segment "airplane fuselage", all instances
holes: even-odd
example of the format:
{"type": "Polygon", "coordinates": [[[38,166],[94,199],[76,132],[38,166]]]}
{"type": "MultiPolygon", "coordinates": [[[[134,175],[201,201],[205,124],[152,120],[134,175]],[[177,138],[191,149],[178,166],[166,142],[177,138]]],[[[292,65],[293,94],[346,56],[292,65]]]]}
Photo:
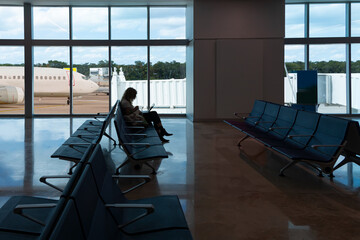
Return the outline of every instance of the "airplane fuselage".
{"type": "MultiPolygon", "coordinates": [[[[54,68],[38,67],[34,67],[34,96],[39,97],[46,97],[50,96],[57,97],[70,97],[70,71],[65,69],[54,68]]],[[[20,88],[24,91],[24,67],[11,67],[6,66],[4,67],[0,67],[0,87],[16,87],[20,88]]],[[[73,96],[79,96],[91,93],[97,90],[99,87],[96,83],[90,80],[86,80],[84,76],[77,72],[73,71],[73,96]]]]}

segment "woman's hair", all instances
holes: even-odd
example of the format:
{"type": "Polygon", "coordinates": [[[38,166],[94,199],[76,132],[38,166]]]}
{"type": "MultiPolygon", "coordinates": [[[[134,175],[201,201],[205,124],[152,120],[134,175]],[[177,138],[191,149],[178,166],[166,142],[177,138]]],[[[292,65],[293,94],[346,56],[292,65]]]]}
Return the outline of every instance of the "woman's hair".
{"type": "Polygon", "coordinates": [[[136,97],[137,92],[134,88],[130,87],[126,89],[122,97],[122,99],[126,99],[127,101],[132,102],[136,97]]]}

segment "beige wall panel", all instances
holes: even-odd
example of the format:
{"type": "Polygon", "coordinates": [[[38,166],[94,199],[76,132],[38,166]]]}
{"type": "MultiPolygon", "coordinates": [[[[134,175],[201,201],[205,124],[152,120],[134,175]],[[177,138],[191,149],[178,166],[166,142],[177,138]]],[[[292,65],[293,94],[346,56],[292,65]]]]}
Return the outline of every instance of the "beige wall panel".
{"type": "Polygon", "coordinates": [[[263,93],[262,78],[263,80],[263,45],[262,40],[218,40],[216,46],[216,118],[233,118],[233,112],[249,112],[255,99],[262,99],[263,93]]]}
{"type": "Polygon", "coordinates": [[[197,40],[194,45],[194,121],[199,120],[210,119],[214,119],[216,116],[215,108],[216,104],[215,99],[215,78],[216,74],[215,67],[215,41],[211,40],[197,40]]]}
{"type": "Polygon", "coordinates": [[[195,24],[194,31],[194,39],[225,38],[257,38],[284,37],[284,0],[228,0],[217,1],[215,0],[194,0],[194,20],[195,24]]]}
{"type": "Polygon", "coordinates": [[[284,102],[284,63],[283,65],[284,57],[284,43],[283,39],[269,39],[264,41],[263,64],[263,99],[281,104],[285,103],[284,102]]]}

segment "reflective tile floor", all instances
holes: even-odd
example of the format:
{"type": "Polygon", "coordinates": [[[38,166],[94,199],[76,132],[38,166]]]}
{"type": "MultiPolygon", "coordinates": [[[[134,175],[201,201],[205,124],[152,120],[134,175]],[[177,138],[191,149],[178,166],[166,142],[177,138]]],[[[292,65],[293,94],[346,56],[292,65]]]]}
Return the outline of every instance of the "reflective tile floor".
{"type": "MultiPolygon", "coordinates": [[[[287,177],[278,177],[278,171],[288,162],[284,158],[268,150],[262,145],[251,139],[245,140],[240,150],[236,145],[241,133],[222,122],[193,123],[186,119],[167,118],[162,121],[168,131],[174,133],[165,147],[169,154],[169,158],[152,162],[158,169],[158,174],[154,176],[151,182],[126,196],[131,199],[170,194],[178,195],[194,238],[201,240],[221,239],[225,240],[240,239],[347,239],[360,239],[360,166],[348,164],[334,172],[336,176],[332,181],[327,177],[320,178],[311,170],[303,166],[297,166],[286,172],[287,177]]],[[[0,123],[0,207],[4,204],[11,195],[29,195],[56,198],[60,196],[59,192],[39,182],[39,178],[44,175],[53,175],[66,174],[72,163],[49,157],[85,119],[81,118],[70,119],[66,118],[40,118],[33,120],[2,118],[0,123]]],[[[109,159],[117,166],[125,159],[124,153],[104,138],[102,144],[109,159]]],[[[136,171],[131,165],[122,169],[122,174],[148,174],[151,170],[145,167],[136,171]]],[[[112,126],[108,132],[116,138],[114,130],[112,126]]],[[[67,181],[61,180],[57,183],[64,186],[67,181]]]]}

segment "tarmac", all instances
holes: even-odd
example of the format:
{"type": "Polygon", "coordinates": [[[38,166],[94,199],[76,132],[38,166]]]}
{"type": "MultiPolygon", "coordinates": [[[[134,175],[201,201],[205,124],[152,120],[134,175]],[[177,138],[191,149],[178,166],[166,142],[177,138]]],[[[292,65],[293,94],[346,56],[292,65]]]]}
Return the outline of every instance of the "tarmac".
{"type": "MultiPolygon", "coordinates": [[[[109,96],[105,93],[93,93],[91,94],[73,98],[73,114],[89,114],[104,113],[109,111],[109,96]]],[[[70,107],[67,103],[67,97],[44,97],[40,98],[35,96],[34,101],[34,114],[69,114],[70,111],[70,107]]],[[[9,115],[14,114],[24,114],[24,103],[19,104],[0,104],[0,115],[4,114],[9,115]]]]}

